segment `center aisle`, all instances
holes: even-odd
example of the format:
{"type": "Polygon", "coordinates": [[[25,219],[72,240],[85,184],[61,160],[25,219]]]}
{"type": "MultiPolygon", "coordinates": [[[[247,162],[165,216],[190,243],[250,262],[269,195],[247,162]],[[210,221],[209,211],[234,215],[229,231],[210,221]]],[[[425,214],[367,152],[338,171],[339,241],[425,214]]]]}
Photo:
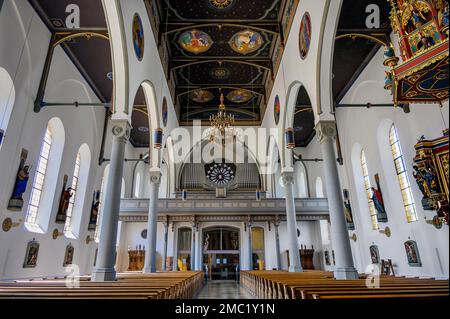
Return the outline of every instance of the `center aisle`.
{"type": "Polygon", "coordinates": [[[254,299],[254,297],[243,287],[238,283],[234,281],[209,281],[201,290],[196,298],[199,299],[254,299]]]}

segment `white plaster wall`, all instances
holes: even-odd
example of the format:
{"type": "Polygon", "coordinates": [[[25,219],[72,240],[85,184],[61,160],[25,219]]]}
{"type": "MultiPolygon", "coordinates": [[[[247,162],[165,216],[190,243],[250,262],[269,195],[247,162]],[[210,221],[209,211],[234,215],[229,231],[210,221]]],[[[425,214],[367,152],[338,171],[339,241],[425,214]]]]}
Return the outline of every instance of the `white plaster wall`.
{"type": "MultiPolygon", "coordinates": [[[[0,187],[0,220],[10,216],[14,222],[24,221],[33,178],[34,170],[31,175],[24,198],[25,202],[22,212],[11,212],[6,209],[14,184],[22,148],[28,149],[28,161],[35,169],[43,134],[48,121],[54,117],[59,117],[63,123],[66,137],[61,166],[58,175],[55,197],[53,201],[48,231],[44,234],[31,233],[25,229],[22,222],[20,226],[6,233],[0,231],[0,279],[67,275],[62,265],[66,246],[70,242],[75,247],[74,264],[79,265],[82,274],[89,273],[93,262],[93,252],[95,245],[86,245],[85,241],[94,186],[98,187],[98,167],[97,160],[99,152],[104,118],[104,110],[87,108],[62,108],[50,107],[37,114],[33,112],[33,105],[39,84],[50,38],[49,32],[26,0],[12,0],[4,2],[0,17],[0,42],[9,44],[0,46],[0,66],[6,69],[13,79],[16,91],[16,97],[5,139],[0,152],[0,179],[2,183],[0,187]],[[68,239],[63,236],[54,241],[50,236],[55,227],[62,231],[63,226],[54,223],[64,173],[68,175],[71,182],[77,151],[84,142],[88,145],[92,155],[86,197],[83,208],[80,233],[78,239],[68,239]],[[34,238],[40,243],[37,268],[22,269],[27,242],[34,238]]],[[[75,101],[98,102],[97,98],[61,48],[56,48],[49,77],[45,99],[49,102],[71,102],[75,101]]]]}
{"type": "MultiPolygon", "coordinates": [[[[411,113],[405,114],[402,109],[384,108],[338,109],[336,114],[344,156],[344,167],[340,167],[342,188],[349,188],[358,238],[357,244],[352,241],[353,254],[359,271],[364,272],[366,266],[370,263],[369,246],[374,243],[378,245],[382,259],[392,259],[398,275],[430,276],[448,276],[449,260],[449,234],[448,225],[439,230],[425,222],[425,218],[430,219],[436,214],[431,211],[423,211],[421,204],[422,196],[412,175],[412,161],[415,154],[414,147],[421,135],[431,139],[442,136],[442,130],[448,127],[448,101],[442,109],[435,105],[411,105],[411,113]],[[358,148],[362,148],[365,152],[372,184],[375,185],[374,174],[379,173],[381,180],[381,185],[389,220],[387,224],[379,224],[383,230],[388,225],[392,231],[392,237],[388,238],[371,227],[367,202],[362,184],[358,158],[352,160],[352,156],[359,156],[358,148]],[[396,125],[404,155],[419,221],[411,223],[407,222],[389,143],[389,130],[391,122],[396,125]],[[410,267],[407,263],[406,255],[403,243],[409,239],[415,240],[418,244],[423,267],[410,267]],[[440,254],[438,259],[436,251],[440,254]]],[[[383,53],[381,49],[364,71],[344,98],[342,103],[392,103],[392,98],[384,88],[384,78],[383,53]]]]}

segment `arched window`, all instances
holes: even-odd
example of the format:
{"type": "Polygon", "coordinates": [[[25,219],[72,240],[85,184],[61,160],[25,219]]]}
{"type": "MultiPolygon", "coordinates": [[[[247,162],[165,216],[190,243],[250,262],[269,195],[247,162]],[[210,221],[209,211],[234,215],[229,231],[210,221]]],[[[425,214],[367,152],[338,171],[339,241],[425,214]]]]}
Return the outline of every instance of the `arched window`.
{"type": "Polygon", "coordinates": [[[78,151],[76,159],[71,187],[73,196],[70,199],[67,211],[64,232],[67,237],[76,238],[80,227],[83,213],[83,209],[89,174],[90,162],[90,152],[89,147],[85,144],[83,144],[78,151]]]}
{"type": "Polygon", "coordinates": [[[98,214],[96,222],[96,225],[94,234],[94,238],[95,242],[99,243],[99,237],[100,229],[99,225],[100,225],[101,214],[103,205],[102,206],[104,193],[105,181],[106,175],[107,173],[105,168],[104,176],[103,175],[101,185],[100,192],[99,201],[98,214]]]}
{"type": "Polygon", "coordinates": [[[136,176],[135,184],[134,195],[135,198],[139,198],[140,197],[141,181],[141,175],[139,171],[136,176]]]}
{"type": "Polygon", "coordinates": [[[15,90],[13,81],[10,76],[8,72],[4,69],[0,67],[0,147],[1,147],[4,134],[5,134],[13,107],[15,99],[15,90]]]}
{"type": "Polygon", "coordinates": [[[403,201],[405,209],[408,222],[413,222],[418,220],[414,201],[409,180],[405,163],[399,139],[397,129],[393,123],[390,130],[390,142],[396,170],[400,186],[403,201]]]}
{"type": "Polygon", "coordinates": [[[367,196],[369,208],[370,216],[371,216],[372,224],[373,229],[379,229],[378,221],[377,218],[377,214],[374,203],[373,204],[372,195],[371,184],[368,169],[366,158],[364,151],[362,149],[360,157],[361,166],[363,174],[365,188],[367,196]]]}
{"type": "Polygon", "coordinates": [[[25,219],[25,225],[27,229],[34,232],[45,233],[47,230],[53,206],[58,179],[61,161],[64,148],[65,134],[63,124],[59,118],[52,118],[48,124],[42,142],[38,158],[29,202],[25,219]]]}
{"type": "Polygon", "coordinates": [[[35,175],[31,193],[30,201],[28,207],[25,223],[31,226],[35,226],[37,223],[37,217],[44,187],[50,154],[52,146],[52,134],[48,125],[47,127],[43,141],[42,143],[35,175]]]}
{"type": "Polygon", "coordinates": [[[316,198],[323,198],[325,197],[323,189],[323,182],[321,177],[317,177],[316,182],[316,198]]]}
{"type": "Polygon", "coordinates": [[[73,209],[77,193],[79,177],[81,161],[80,153],[78,152],[76,159],[75,164],[72,182],[71,188],[72,192],[72,196],[69,201],[69,203],[66,215],[66,219],[64,228],[64,232],[67,236],[70,232],[71,223],[72,217],[73,209]]]}

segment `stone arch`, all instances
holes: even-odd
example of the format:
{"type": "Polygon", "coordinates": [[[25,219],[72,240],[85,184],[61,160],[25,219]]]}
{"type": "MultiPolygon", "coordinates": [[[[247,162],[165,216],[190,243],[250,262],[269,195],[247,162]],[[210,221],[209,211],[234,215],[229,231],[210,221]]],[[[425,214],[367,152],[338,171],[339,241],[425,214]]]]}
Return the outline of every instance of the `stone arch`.
{"type": "MultiPolygon", "coordinates": [[[[294,127],[294,122],[297,103],[298,97],[300,93],[306,94],[308,100],[311,104],[311,99],[307,89],[303,83],[297,80],[290,84],[287,93],[287,98],[284,110],[281,124],[281,128],[279,131],[279,139],[282,151],[280,154],[281,156],[282,165],[284,170],[294,170],[294,164],[292,161],[292,150],[286,149],[286,142],[284,134],[286,129],[294,127]]],[[[317,119],[317,111],[313,106],[313,111],[317,119]]]]}
{"type": "Polygon", "coordinates": [[[113,98],[114,104],[112,105],[113,111],[112,120],[128,120],[131,115],[129,108],[129,84],[128,55],[126,40],[126,35],[124,34],[124,30],[129,30],[123,26],[123,19],[121,5],[119,0],[113,0],[111,1],[102,1],[103,6],[108,28],[108,32],[110,36],[111,52],[113,71],[113,98]]]}
{"type": "MultiPolygon", "coordinates": [[[[0,129],[4,132],[6,131],[8,126],[10,117],[11,115],[15,100],[15,87],[12,79],[10,75],[6,69],[0,67],[0,129]]],[[[1,139],[0,144],[1,146],[1,139]]]]}

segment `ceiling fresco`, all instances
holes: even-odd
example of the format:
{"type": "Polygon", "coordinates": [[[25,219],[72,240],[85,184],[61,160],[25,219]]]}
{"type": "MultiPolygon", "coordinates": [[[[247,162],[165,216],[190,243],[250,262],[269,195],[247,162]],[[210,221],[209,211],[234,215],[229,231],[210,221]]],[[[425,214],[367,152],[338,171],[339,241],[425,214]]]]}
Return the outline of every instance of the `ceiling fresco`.
{"type": "MultiPolygon", "coordinates": [[[[235,115],[237,125],[260,125],[265,109],[275,107],[267,104],[283,52],[283,46],[291,32],[299,33],[291,28],[293,14],[301,3],[297,0],[143,0],[152,26],[152,31],[156,40],[180,124],[190,126],[190,121],[199,119],[205,121],[204,125],[209,125],[209,115],[216,113],[220,100],[220,95],[224,93],[227,110],[235,115]]],[[[113,88],[110,42],[100,38],[87,39],[80,37],[61,45],[65,51],[102,102],[110,102],[113,88]]],[[[354,39],[346,38],[336,41],[334,64],[333,92],[337,104],[339,102],[380,47],[377,43],[364,39],[354,39]]],[[[70,3],[80,6],[82,30],[108,31],[101,0],[28,0],[53,35],[67,31],[65,20],[67,16],[66,8],[70,3]]],[[[357,32],[381,36],[389,34],[389,7],[386,0],[344,0],[337,35],[357,32]],[[365,30],[365,8],[370,4],[377,4],[381,10],[381,29],[365,30]]],[[[297,146],[307,146],[314,135],[314,119],[310,104],[303,93],[299,94],[294,126],[297,146]]],[[[139,93],[136,98],[133,116],[131,143],[137,147],[145,147],[149,145],[148,119],[143,94],[139,93]]],[[[149,33],[146,37],[146,46],[150,45],[149,33]]],[[[313,34],[312,42],[318,36],[313,34]]],[[[141,19],[147,18],[141,14],[141,19]]]]}

